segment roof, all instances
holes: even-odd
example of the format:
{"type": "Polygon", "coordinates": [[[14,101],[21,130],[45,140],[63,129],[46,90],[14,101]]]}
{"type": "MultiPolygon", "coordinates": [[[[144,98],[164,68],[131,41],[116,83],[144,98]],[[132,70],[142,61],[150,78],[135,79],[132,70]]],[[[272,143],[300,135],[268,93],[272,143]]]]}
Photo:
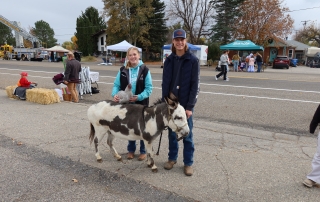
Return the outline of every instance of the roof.
{"type": "Polygon", "coordinates": [[[263,51],[264,49],[263,47],[255,44],[252,41],[248,40],[236,40],[233,42],[225,45],[221,45],[220,48],[222,50],[251,50],[251,51],[255,50],[259,51],[263,51]]]}
{"type": "Polygon", "coordinates": [[[93,34],[92,37],[97,37],[104,33],[106,33],[106,29],[102,29],[104,30],[100,30],[99,32],[93,34]]]}
{"type": "Polygon", "coordinates": [[[288,45],[295,47],[297,48],[294,50],[302,51],[306,49],[312,47],[310,46],[305,44],[298,41],[292,40],[288,40],[286,41],[288,45]]]}

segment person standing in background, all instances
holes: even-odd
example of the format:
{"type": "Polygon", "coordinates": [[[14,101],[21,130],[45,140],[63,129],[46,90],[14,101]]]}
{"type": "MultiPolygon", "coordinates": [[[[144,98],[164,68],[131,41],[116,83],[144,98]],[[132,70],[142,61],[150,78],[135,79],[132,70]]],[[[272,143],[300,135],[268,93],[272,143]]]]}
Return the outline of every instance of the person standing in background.
{"type": "Polygon", "coordinates": [[[237,53],[233,55],[232,60],[234,68],[234,72],[238,72],[238,69],[240,57],[238,51],[237,53]]]}
{"type": "Polygon", "coordinates": [[[261,72],[261,69],[263,61],[262,57],[257,51],[256,56],[257,70],[257,72],[261,72]]]}
{"type": "Polygon", "coordinates": [[[79,78],[79,72],[81,72],[81,65],[79,61],[75,60],[74,55],[71,51],[67,54],[67,58],[68,60],[66,64],[66,69],[64,75],[64,81],[63,83],[67,85],[69,92],[70,90],[71,96],[71,100],[73,100],[73,102],[78,103],[79,101],[79,94],[77,90],[76,89],[76,84],[79,83],[80,79],[79,78]]]}

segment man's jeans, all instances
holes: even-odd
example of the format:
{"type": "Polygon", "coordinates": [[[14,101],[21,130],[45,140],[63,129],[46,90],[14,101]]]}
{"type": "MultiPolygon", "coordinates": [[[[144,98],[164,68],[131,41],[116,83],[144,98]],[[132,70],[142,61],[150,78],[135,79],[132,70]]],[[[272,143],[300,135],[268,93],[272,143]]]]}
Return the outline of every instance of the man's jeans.
{"type": "MultiPolygon", "coordinates": [[[[193,163],[194,146],[193,139],[193,135],[192,131],[193,127],[193,120],[192,116],[186,121],[188,121],[188,125],[190,130],[189,134],[184,138],[183,139],[183,161],[185,166],[191,166],[193,163]]],[[[171,161],[177,161],[178,155],[179,145],[176,137],[176,133],[174,132],[169,128],[168,129],[169,144],[169,148],[168,159],[171,161]]]]}

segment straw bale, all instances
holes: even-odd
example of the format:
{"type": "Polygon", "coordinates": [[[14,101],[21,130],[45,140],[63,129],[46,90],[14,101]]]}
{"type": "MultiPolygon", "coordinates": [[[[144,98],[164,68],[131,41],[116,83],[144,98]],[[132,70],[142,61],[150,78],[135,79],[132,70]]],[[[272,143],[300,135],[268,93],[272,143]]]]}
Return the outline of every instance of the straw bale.
{"type": "Polygon", "coordinates": [[[13,94],[15,89],[17,86],[15,85],[11,85],[13,86],[8,86],[4,89],[6,89],[7,96],[10,98],[19,99],[19,97],[18,97],[13,94]]]}
{"type": "Polygon", "coordinates": [[[28,101],[37,103],[45,105],[50,104],[56,103],[60,102],[60,99],[58,93],[53,89],[35,88],[31,89],[27,89],[26,92],[26,100],[28,101]]]}

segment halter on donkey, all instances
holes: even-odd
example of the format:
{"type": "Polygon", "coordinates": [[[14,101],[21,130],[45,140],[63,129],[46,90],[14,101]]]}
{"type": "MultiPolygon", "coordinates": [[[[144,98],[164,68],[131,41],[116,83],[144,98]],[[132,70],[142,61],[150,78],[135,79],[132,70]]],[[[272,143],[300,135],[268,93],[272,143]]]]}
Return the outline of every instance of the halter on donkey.
{"type": "Polygon", "coordinates": [[[152,148],[152,143],[167,126],[177,133],[177,139],[179,140],[188,135],[189,131],[185,109],[178,103],[178,99],[171,92],[169,97],[165,97],[165,102],[158,101],[153,107],[144,107],[143,105],[133,104],[119,104],[112,101],[104,101],[91,106],[88,110],[88,118],[90,122],[90,127],[91,129],[89,138],[91,143],[94,141],[96,152],[95,156],[96,156],[98,162],[103,161],[99,153],[98,145],[102,140],[105,134],[108,134],[107,144],[108,144],[113,154],[117,160],[121,160],[121,156],[117,152],[113,146],[113,141],[115,137],[130,140],[143,140],[147,150],[147,161],[148,167],[151,167],[153,172],[157,172],[157,168],[153,160],[154,156],[152,148]]]}

